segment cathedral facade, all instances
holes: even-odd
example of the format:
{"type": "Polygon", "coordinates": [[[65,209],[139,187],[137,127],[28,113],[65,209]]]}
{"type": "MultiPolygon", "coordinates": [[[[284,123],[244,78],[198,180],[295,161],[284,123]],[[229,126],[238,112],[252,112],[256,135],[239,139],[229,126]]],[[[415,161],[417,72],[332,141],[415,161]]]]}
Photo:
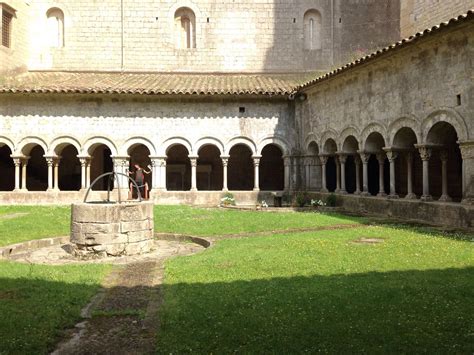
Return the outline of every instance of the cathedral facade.
{"type": "MultiPolygon", "coordinates": [[[[0,56],[0,202],[5,203],[68,203],[78,199],[97,177],[110,170],[127,174],[136,163],[151,171],[146,177],[152,199],[158,203],[217,204],[225,191],[232,191],[240,204],[252,204],[300,191],[320,196],[336,192],[339,204],[348,209],[373,213],[383,211],[396,217],[420,219],[469,228],[474,218],[474,133],[472,69],[474,33],[472,1],[465,0],[440,4],[419,0],[313,0],[289,1],[269,0],[251,1],[167,0],[90,2],[84,0],[30,1],[12,0],[0,3],[2,18],[0,56]]],[[[107,187],[104,181],[93,186],[98,197],[107,187]]],[[[128,189],[125,177],[115,182],[115,188],[128,189]]]]}

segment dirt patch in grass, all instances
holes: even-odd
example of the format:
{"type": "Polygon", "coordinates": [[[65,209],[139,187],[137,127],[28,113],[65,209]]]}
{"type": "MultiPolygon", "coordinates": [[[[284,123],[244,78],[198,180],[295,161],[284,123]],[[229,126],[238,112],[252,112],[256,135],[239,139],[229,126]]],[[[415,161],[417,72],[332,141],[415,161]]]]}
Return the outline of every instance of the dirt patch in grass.
{"type": "Polygon", "coordinates": [[[0,215],[0,220],[8,220],[17,218],[29,215],[29,213],[8,213],[10,214],[6,214],[0,215]]]}
{"type": "Polygon", "coordinates": [[[371,245],[376,244],[380,244],[385,242],[385,240],[381,238],[366,238],[362,237],[362,238],[355,240],[350,243],[355,244],[366,244],[371,245]]]}

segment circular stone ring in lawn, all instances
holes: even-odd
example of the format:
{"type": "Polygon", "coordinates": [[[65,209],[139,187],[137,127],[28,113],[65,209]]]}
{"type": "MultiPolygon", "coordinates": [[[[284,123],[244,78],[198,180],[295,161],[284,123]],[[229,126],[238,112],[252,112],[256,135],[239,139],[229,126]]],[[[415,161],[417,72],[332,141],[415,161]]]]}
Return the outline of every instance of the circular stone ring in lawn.
{"type": "MultiPolygon", "coordinates": [[[[24,247],[27,244],[31,244],[31,242],[24,243],[15,247],[21,247],[21,252],[16,253],[6,256],[4,251],[4,258],[13,261],[34,264],[45,264],[54,265],[95,263],[120,264],[125,264],[150,261],[157,261],[176,256],[183,256],[197,253],[205,249],[205,247],[191,240],[187,241],[165,240],[152,240],[150,252],[145,254],[131,255],[127,255],[116,257],[107,257],[92,259],[79,259],[73,253],[74,246],[65,237],[49,239],[50,244],[39,248],[34,246],[24,247]]],[[[0,249],[0,259],[2,253],[0,249]]],[[[2,249],[8,250],[8,247],[2,249]]]]}

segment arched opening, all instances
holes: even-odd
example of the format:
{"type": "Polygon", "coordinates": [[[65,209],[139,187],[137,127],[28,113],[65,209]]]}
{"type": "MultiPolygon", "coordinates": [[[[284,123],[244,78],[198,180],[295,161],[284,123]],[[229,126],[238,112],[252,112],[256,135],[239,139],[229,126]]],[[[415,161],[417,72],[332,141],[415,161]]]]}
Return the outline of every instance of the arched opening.
{"type": "Polygon", "coordinates": [[[220,151],[215,145],[205,145],[199,149],[198,156],[199,156],[197,164],[197,189],[201,191],[218,191],[223,189],[223,169],[222,160],[220,157],[220,151]]]}
{"type": "Polygon", "coordinates": [[[386,194],[390,192],[390,167],[389,162],[383,149],[385,146],[385,141],[382,135],[377,132],[372,132],[368,137],[365,143],[365,152],[371,154],[368,165],[368,188],[370,194],[375,195],[382,193],[386,194]],[[380,188],[380,164],[383,164],[383,186],[380,188]]]}
{"type": "Polygon", "coordinates": [[[260,189],[263,191],[280,191],[284,190],[284,168],[283,153],[281,149],[277,146],[273,144],[269,144],[264,147],[261,153],[262,157],[260,161],[259,171],[260,177],[259,175],[260,189]]]}
{"type": "Polygon", "coordinates": [[[442,159],[446,159],[447,169],[447,194],[453,201],[458,202],[462,200],[462,157],[458,142],[458,135],[455,128],[449,123],[443,121],[435,124],[430,130],[427,136],[427,143],[437,147],[433,149],[429,164],[430,194],[436,199],[442,196],[442,159]]]}
{"type": "Polygon", "coordinates": [[[359,148],[359,144],[357,140],[354,136],[348,136],[343,143],[343,147],[342,151],[346,154],[348,154],[347,159],[345,165],[345,179],[346,191],[352,195],[357,189],[357,174],[358,172],[360,178],[361,174],[361,168],[360,164],[356,165],[355,157],[358,153],[359,148]],[[360,169],[357,173],[357,169],[360,169]]]}
{"type": "Polygon", "coordinates": [[[320,12],[316,10],[312,9],[307,11],[304,16],[304,48],[307,50],[320,50],[322,46],[321,40],[322,18],[320,12]]]}
{"type": "Polygon", "coordinates": [[[175,13],[175,22],[176,38],[177,48],[182,49],[187,49],[196,48],[196,36],[195,32],[196,24],[196,18],[194,13],[191,9],[187,8],[179,8],[175,13]]]}
{"type": "MultiPolygon", "coordinates": [[[[48,187],[48,166],[46,160],[44,156],[45,153],[42,147],[38,145],[34,145],[29,152],[30,160],[29,158],[26,173],[26,186],[29,191],[46,191],[48,187]]],[[[26,152],[24,148],[24,155],[26,152]]],[[[30,147],[26,147],[27,150],[30,147]]]]}
{"type": "Polygon", "coordinates": [[[412,193],[418,196],[422,194],[422,162],[420,156],[414,147],[418,143],[415,132],[410,127],[403,127],[395,134],[392,146],[398,153],[398,157],[395,163],[395,185],[397,194],[404,198],[408,193],[409,178],[411,177],[412,183],[412,193]],[[409,165],[411,165],[411,176],[409,176],[409,165]]]}
{"type": "Polygon", "coordinates": [[[10,191],[14,190],[15,181],[15,168],[13,160],[11,157],[12,152],[10,148],[6,145],[0,145],[0,169],[2,177],[0,180],[0,191],[10,191]]]}
{"type": "Polygon", "coordinates": [[[64,46],[64,15],[63,11],[58,8],[53,8],[47,11],[47,27],[46,25],[47,44],[51,47],[56,48],[60,48],[64,46]]]}
{"type": "Polygon", "coordinates": [[[231,148],[229,155],[230,155],[228,166],[228,186],[229,190],[244,191],[253,190],[254,184],[254,169],[251,149],[247,146],[243,144],[237,144],[231,148]]]}
{"type": "Polygon", "coordinates": [[[180,144],[176,144],[167,149],[166,182],[167,191],[186,191],[191,189],[191,167],[188,148],[180,144]]]}
{"type": "Polygon", "coordinates": [[[78,158],[78,151],[73,145],[69,144],[62,147],[60,147],[56,153],[61,157],[59,162],[58,175],[58,186],[61,191],[76,191],[80,190],[81,186],[81,166],[80,162],[78,158]]]}
{"type": "Polygon", "coordinates": [[[309,144],[308,149],[308,155],[312,161],[306,171],[306,185],[308,190],[317,190],[321,189],[321,165],[319,157],[319,148],[316,142],[313,141],[309,144]]]}
{"type": "MultiPolygon", "coordinates": [[[[105,173],[113,172],[113,161],[111,157],[112,154],[111,149],[104,144],[98,144],[93,146],[89,149],[89,153],[91,157],[90,169],[90,173],[91,183],[99,176],[105,173]]],[[[95,185],[92,189],[98,191],[103,191],[107,190],[109,181],[107,178],[104,178],[95,185]]],[[[113,180],[110,186],[111,190],[114,186],[113,180]]]]}
{"type": "Polygon", "coordinates": [[[337,187],[337,166],[338,162],[335,157],[337,150],[337,146],[336,142],[332,139],[328,139],[324,145],[324,154],[329,155],[328,160],[326,164],[326,187],[330,192],[334,192],[337,187]]]}
{"type": "MultiPolygon", "coordinates": [[[[135,165],[139,165],[144,171],[143,175],[144,179],[143,183],[140,184],[141,181],[139,181],[139,185],[144,185],[141,190],[142,197],[149,196],[148,193],[145,193],[145,185],[150,192],[152,188],[152,173],[150,156],[150,152],[147,146],[140,144],[136,144],[128,149],[127,153],[130,157],[129,170],[132,174],[129,176],[137,181],[136,170],[135,165]],[[148,174],[145,172],[149,172],[148,174]]],[[[132,197],[137,199],[137,194],[136,189],[132,189],[132,197]]],[[[130,181],[128,181],[126,185],[130,185],[130,181]]]]}

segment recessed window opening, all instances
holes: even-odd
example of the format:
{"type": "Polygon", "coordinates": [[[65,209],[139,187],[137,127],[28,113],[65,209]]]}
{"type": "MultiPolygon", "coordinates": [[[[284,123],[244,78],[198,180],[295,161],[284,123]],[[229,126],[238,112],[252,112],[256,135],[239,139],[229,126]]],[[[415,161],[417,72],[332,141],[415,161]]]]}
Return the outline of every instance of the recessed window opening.
{"type": "Polygon", "coordinates": [[[175,19],[176,37],[177,48],[183,49],[187,49],[196,48],[196,35],[195,31],[196,25],[196,19],[194,13],[191,9],[187,8],[181,8],[176,11],[175,15],[175,19]]]}
{"type": "Polygon", "coordinates": [[[239,107],[239,113],[245,113],[246,112],[246,108],[244,107],[239,107]]]}
{"type": "Polygon", "coordinates": [[[64,46],[64,14],[59,8],[53,8],[47,11],[47,33],[48,43],[50,47],[59,48],[64,46]]]}
{"type": "Polygon", "coordinates": [[[462,105],[462,101],[461,94],[458,94],[457,97],[457,105],[460,106],[462,105]]]}
{"type": "Polygon", "coordinates": [[[2,12],[2,46],[4,46],[8,48],[11,48],[11,42],[12,26],[13,14],[3,9],[2,12]]]}

